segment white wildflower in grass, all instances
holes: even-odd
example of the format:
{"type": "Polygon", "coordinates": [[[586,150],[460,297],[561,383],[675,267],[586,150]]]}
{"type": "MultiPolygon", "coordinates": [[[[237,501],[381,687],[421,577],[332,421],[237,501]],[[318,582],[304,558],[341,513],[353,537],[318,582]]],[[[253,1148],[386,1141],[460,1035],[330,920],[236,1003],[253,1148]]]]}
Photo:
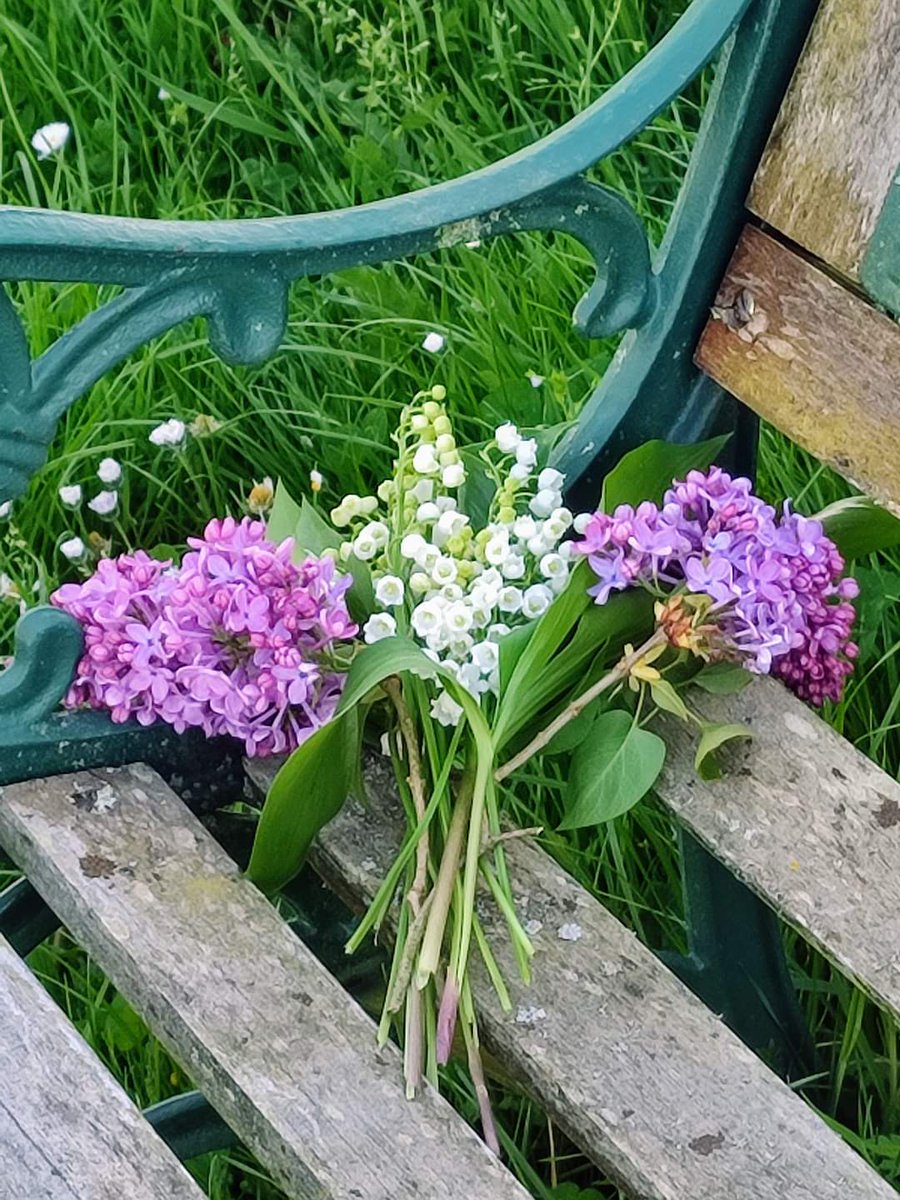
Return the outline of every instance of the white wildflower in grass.
{"type": "Polygon", "coordinates": [[[201,413],[196,416],[188,428],[188,432],[195,438],[202,438],[211,436],[221,429],[222,423],[215,417],[211,415],[201,413]]]}
{"type": "Polygon", "coordinates": [[[157,95],[159,100],[163,102],[167,101],[171,98],[171,94],[165,87],[161,86],[158,91],[157,95]]]}
{"type": "Polygon", "coordinates": [[[435,331],[430,331],[423,340],[421,347],[430,353],[438,353],[443,349],[445,342],[444,336],[435,331]]]}
{"type": "Polygon", "coordinates": [[[266,476],[262,482],[255,482],[249,493],[246,504],[247,510],[250,514],[257,516],[263,516],[269,512],[274,501],[274,485],[271,477],[266,476]]]}
{"type": "Polygon", "coordinates": [[[97,471],[97,476],[101,482],[107,485],[117,485],[120,481],[122,477],[122,468],[120,463],[112,457],[106,457],[100,461],[97,471]]]}
{"type": "Polygon", "coordinates": [[[10,517],[12,510],[12,501],[8,500],[0,503],[0,519],[4,520],[10,517]]]}
{"type": "Polygon", "coordinates": [[[98,516],[108,517],[114,514],[118,506],[118,493],[113,490],[104,490],[100,492],[88,502],[87,507],[98,516]]]}
{"type": "Polygon", "coordinates": [[[76,536],[60,542],[59,550],[66,559],[72,562],[78,562],[84,560],[87,554],[87,549],[83,540],[76,536]]]}
{"type": "Polygon", "coordinates": [[[154,445],[160,447],[178,447],[184,443],[187,432],[185,423],[173,417],[152,429],[148,437],[149,441],[154,445]]]}
{"type": "Polygon", "coordinates": [[[394,636],[397,631],[396,619],[392,615],[385,613],[373,613],[363,627],[363,636],[366,644],[373,644],[386,638],[394,636]]]}
{"type": "Polygon", "coordinates": [[[65,507],[72,509],[77,509],[82,504],[82,489],[80,485],[75,484],[73,485],[65,485],[59,488],[58,493],[60,500],[65,507]]]}
{"type": "Polygon", "coordinates": [[[324,481],[324,476],[316,469],[310,470],[310,488],[313,493],[318,493],[321,491],[324,481]]]}
{"type": "Polygon", "coordinates": [[[66,122],[52,122],[38,129],[31,138],[31,144],[39,160],[43,160],[61,151],[65,146],[71,134],[71,127],[66,122]]]}
{"type": "Polygon", "coordinates": [[[375,587],[375,600],[382,608],[399,606],[404,602],[405,592],[405,586],[403,580],[394,575],[385,575],[378,580],[375,587]]]}
{"type": "Polygon", "coordinates": [[[541,387],[545,381],[545,377],[535,373],[533,373],[528,376],[529,382],[533,389],[537,389],[541,387]]]}

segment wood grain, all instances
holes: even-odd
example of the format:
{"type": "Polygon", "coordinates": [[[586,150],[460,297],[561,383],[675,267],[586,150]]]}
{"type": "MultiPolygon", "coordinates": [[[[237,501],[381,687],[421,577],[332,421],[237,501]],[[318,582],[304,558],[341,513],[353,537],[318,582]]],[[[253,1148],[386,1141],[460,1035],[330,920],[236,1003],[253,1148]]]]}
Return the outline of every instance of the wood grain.
{"type": "Polygon", "coordinates": [[[0,805],[0,842],[26,870],[34,885],[180,1062],[218,1111],[292,1196],[306,1200],[460,1200],[528,1200],[524,1190],[442,1098],[428,1089],[412,1104],[405,1099],[400,1056],[394,1047],[377,1048],[374,1026],[154,772],[140,765],[29,782],[5,788],[0,805]],[[100,789],[104,803],[91,804],[100,789]]]}
{"type": "Polygon", "coordinates": [[[900,512],[900,327],[786,247],[754,227],[744,229],[717,298],[713,319],[705,326],[695,360],[714,379],[768,421],[873,496],[900,512]]]}
{"type": "Polygon", "coordinates": [[[772,134],[749,198],[750,209],[791,239],[851,279],[858,279],[860,265],[900,162],[900,16],[896,0],[823,0],[806,48],[772,134]]]}
{"type": "Polygon", "coordinates": [[[0,1200],[160,1200],[203,1200],[203,1193],[156,1134],[7,942],[0,938],[0,1200]]]}
{"type": "Polygon", "coordinates": [[[671,751],[657,793],[683,823],[725,863],[866,992],[900,1018],[900,786],[773,679],[759,679],[735,697],[694,696],[695,707],[710,720],[745,722],[756,732],[752,741],[733,744],[727,778],[708,783],[697,779],[692,767],[694,742],[673,722],[666,732],[671,751]]]}
{"type": "MultiPolygon", "coordinates": [[[[513,1013],[502,1013],[486,976],[476,968],[474,983],[486,1044],[573,1140],[630,1195],[649,1200],[863,1200],[895,1194],[778,1079],[622,925],[542,851],[517,841],[509,846],[509,863],[520,915],[535,931],[534,979],[528,988],[520,982],[499,916],[487,902],[479,909],[512,992],[513,1013]]],[[[350,801],[319,838],[313,865],[357,906],[369,899],[396,851],[404,826],[388,766],[377,764],[368,771],[369,806],[350,801]]],[[[262,789],[272,777],[273,764],[248,762],[250,777],[262,789]]]]}

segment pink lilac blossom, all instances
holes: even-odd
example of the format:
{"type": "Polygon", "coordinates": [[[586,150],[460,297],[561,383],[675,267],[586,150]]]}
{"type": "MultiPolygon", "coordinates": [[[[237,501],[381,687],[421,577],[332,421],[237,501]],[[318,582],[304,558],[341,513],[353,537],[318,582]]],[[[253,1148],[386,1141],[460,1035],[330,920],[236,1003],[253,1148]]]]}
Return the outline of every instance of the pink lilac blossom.
{"type": "Polygon", "coordinates": [[[77,618],[84,628],[85,648],[65,705],[108,710],[116,723],[134,718],[146,726],[161,718],[180,732],[191,726],[201,728],[208,736],[227,735],[243,741],[248,755],[262,756],[292,750],[333,715],[345,678],[326,663],[334,642],[354,637],[357,628],[350,619],[344,599],[351,577],[338,575],[332,558],[312,559],[293,564],[291,540],[276,545],[267,540],[262,521],[211,520],[201,538],[192,538],[180,568],[156,561],[142,552],[100,562],[94,575],[81,584],[63,585],[51,601],[77,618]]]}
{"type": "Polygon", "coordinates": [[[667,491],[661,508],[650,502],[617,508],[612,515],[596,513],[588,522],[575,549],[586,557],[599,582],[589,590],[599,604],[605,603],[611,593],[639,583],[664,593],[677,589],[708,594],[715,603],[711,613],[735,655],[754,673],[771,673],[783,679],[797,695],[817,705],[839,698],[858,651],[850,636],[855,614],[851,601],[859,592],[852,578],[841,578],[845,563],[820,522],[792,512],[787,502],[780,516],[752,492],[751,482],[713,467],[707,473],[693,471],[667,491]]]}

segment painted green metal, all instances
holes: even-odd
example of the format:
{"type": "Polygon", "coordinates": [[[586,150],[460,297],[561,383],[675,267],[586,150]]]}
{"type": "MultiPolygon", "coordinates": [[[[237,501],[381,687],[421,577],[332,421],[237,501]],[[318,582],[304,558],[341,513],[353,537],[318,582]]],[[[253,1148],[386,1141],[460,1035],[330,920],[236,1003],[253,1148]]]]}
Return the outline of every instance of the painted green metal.
{"type": "Polygon", "coordinates": [[[898,169],[866,251],[860,270],[860,281],[870,297],[889,312],[900,318],[900,165],[898,169]]]}
{"type": "MultiPolygon", "coordinates": [[[[596,500],[603,472],[623,451],[651,436],[689,441],[728,429],[734,461],[748,470],[755,451],[755,425],[736,402],[692,366],[692,352],[744,217],[743,199],[815,9],[815,0],[695,0],[674,28],[640,64],[585,112],[538,143],[484,170],[419,192],[352,209],[267,220],[179,223],[0,208],[0,280],[68,280],[122,285],[126,291],[85,319],[32,363],[24,330],[9,297],[0,288],[0,501],[17,498],[44,461],[60,415],[107,371],[143,344],[193,316],[206,317],[211,347],[228,362],[258,363],[276,352],[284,334],[289,286],[294,279],[417,254],[471,240],[530,230],[564,229],[590,248],[597,278],[575,311],[575,325],[589,337],[627,330],[620,352],[558,457],[575,484],[573,500],[581,505],[596,500]],[[587,169],[630,139],[688,84],[723,45],[714,87],[690,170],[664,244],[655,255],[635,213],[621,197],[582,178],[587,169]]],[[[77,627],[61,614],[37,609],[20,624],[16,662],[0,679],[0,782],[137,757],[159,762],[186,757],[185,742],[168,732],[113,725],[98,713],[55,714],[81,647],[77,627]]],[[[801,1042],[773,919],[748,890],[686,846],[684,865],[692,954],[672,965],[753,1044],[769,1043],[774,1028],[784,1042],[801,1042]]],[[[204,1111],[185,1102],[188,1117],[203,1127],[204,1111]]]]}
{"type": "Polygon", "coordinates": [[[60,927],[60,922],[27,879],[21,878],[0,893],[0,933],[12,946],[20,956],[25,957],[60,927]]]}
{"type": "Polygon", "coordinates": [[[193,1159],[203,1154],[232,1148],[240,1144],[240,1139],[200,1092],[192,1091],[160,1102],[143,1110],[143,1115],[181,1161],[193,1159]]]}

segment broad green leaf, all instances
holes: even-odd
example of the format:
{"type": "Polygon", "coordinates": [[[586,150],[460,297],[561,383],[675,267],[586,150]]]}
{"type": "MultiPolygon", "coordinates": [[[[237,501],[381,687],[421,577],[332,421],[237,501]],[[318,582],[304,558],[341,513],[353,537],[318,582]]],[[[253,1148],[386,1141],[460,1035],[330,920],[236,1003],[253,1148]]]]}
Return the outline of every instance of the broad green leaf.
{"type": "Polygon", "coordinates": [[[517,664],[535,631],[536,623],[530,623],[514,629],[499,641],[500,696],[502,697],[515,670],[517,664]]]}
{"type": "Polygon", "coordinates": [[[659,709],[670,713],[683,720],[687,721],[691,720],[691,713],[673,685],[667,680],[663,678],[649,682],[652,699],[659,709]]]}
{"type": "Polygon", "coordinates": [[[842,556],[849,561],[892,547],[900,543],[900,519],[870,498],[862,496],[852,496],[828,506],[817,514],[815,519],[821,521],[827,534],[835,543],[842,556]]]}
{"type": "Polygon", "coordinates": [[[657,779],[665,759],[666,746],[660,737],[636,725],[629,714],[620,709],[614,709],[599,715],[594,722],[590,737],[581,743],[572,758],[567,801],[568,812],[560,828],[567,829],[584,827],[612,819],[627,811],[643,797],[657,779]]]}
{"type": "Polygon", "coordinates": [[[708,664],[696,675],[692,678],[691,682],[708,693],[719,695],[727,695],[736,693],[748,686],[752,679],[752,674],[746,669],[738,664],[729,662],[708,664]]]}
{"type": "Polygon", "coordinates": [[[148,555],[156,561],[171,562],[176,565],[180,563],[186,548],[184,545],[178,545],[163,543],[158,543],[147,551],[148,555]]]}
{"type": "Polygon", "coordinates": [[[645,499],[659,503],[675,478],[682,478],[692,469],[705,470],[714,462],[727,441],[729,434],[693,444],[676,444],[658,440],[650,441],[627,453],[605,477],[600,506],[604,512],[610,513],[620,504],[636,505],[645,499]]]}
{"type": "MultiPolygon", "coordinates": [[[[301,502],[299,515],[294,531],[296,546],[294,555],[295,561],[301,561],[306,554],[321,555],[324,551],[337,549],[343,540],[339,532],[333,528],[314,505],[305,499],[301,502]]],[[[353,583],[347,595],[348,606],[355,621],[362,624],[375,608],[374,592],[371,571],[366,563],[351,555],[347,561],[339,564],[339,568],[353,576],[353,583]]]]}
{"type": "Polygon", "coordinates": [[[715,751],[728,741],[742,738],[748,739],[753,737],[753,731],[747,726],[740,724],[721,724],[705,722],[702,727],[702,734],[696,751],[694,765],[699,776],[704,779],[715,779],[721,777],[722,772],[715,756],[715,751]]]}
{"type": "Polygon", "coordinates": [[[608,701],[608,696],[602,694],[597,697],[574,719],[568,722],[552,739],[541,753],[551,755],[567,753],[575,750],[591,733],[594,723],[608,701]]]}
{"type": "Polygon", "coordinates": [[[294,751],[279,770],[268,792],[254,839],[247,875],[263,891],[272,892],[285,885],[300,869],[311,844],[321,828],[339,812],[354,785],[360,752],[360,720],[356,709],[344,712],[319,729],[294,751]]]}
{"type": "Polygon", "coordinates": [[[132,1051],[148,1037],[150,1031],[141,1017],[127,1002],[121,994],[117,993],[106,1011],[103,1030],[105,1038],[111,1047],[124,1053],[132,1051]]]}
{"type": "Polygon", "coordinates": [[[287,538],[295,536],[301,512],[301,507],[291,496],[283,481],[279,479],[276,485],[273,503],[266,522],[267,538],[278,545],[287,538]]]}
{"type": "Polygon", "coordinates": [[[480,457],[475,446],[460,451],[460,457],[466,472],[466,478],[458,496],[459,510],[470,517],[471,524],[474,529],[483,528],[488,522],[491,504],[496,490],[496,484],[484,462],[480,457]]]}
{"type": "Polygon", "coordinates": [[[853,573],[860,586],[860,595],[855,602],[857,613],[857,622],[854,639],[860,646],[860,660],[864,661],[873,654],[881,638],[887,636],[886,645],[892,641],[892,635],[885,635],[884,622],[894,608],[900,605],[900,574],[886,570],[879,565],[876,569],[856,566],[853,573]]]}

